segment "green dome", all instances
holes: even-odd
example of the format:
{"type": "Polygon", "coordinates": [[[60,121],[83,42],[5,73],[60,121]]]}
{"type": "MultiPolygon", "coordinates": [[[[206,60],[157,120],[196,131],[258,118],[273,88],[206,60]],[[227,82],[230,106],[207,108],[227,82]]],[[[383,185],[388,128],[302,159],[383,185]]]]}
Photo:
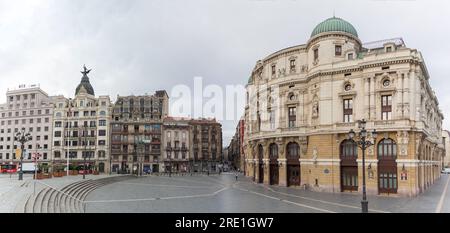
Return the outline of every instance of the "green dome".
{"type": "Polygon", "coordinates": [[[350,33],[356,37],[358,37],[357,31],[356,30],[351,24],[344,20],[339,18],[334,17],[326,20],[316,26],[311,35],[311,37],[313,37],[321,33],[328,32],[334,32],[334,31],[350,33]]]}

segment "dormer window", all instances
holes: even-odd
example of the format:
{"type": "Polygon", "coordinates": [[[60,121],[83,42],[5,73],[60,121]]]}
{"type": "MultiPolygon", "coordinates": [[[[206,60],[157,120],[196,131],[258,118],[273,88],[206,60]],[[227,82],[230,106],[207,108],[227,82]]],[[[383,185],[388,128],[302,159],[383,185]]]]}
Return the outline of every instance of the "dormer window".
{"type": "Polygon", "coordinates": [[[392,52],[392,46],[388,46],[387,48],[386,46],[386,51],[387,53],[392,52]]]}

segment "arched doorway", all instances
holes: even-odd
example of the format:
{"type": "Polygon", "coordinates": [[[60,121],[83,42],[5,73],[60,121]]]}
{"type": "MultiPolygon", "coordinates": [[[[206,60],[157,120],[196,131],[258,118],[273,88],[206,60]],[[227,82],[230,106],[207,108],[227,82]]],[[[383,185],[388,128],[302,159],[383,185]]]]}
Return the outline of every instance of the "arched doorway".
{"type": "Polygon", "coordinates": [[[100,173],[104,173],[105,171],[105,164],[103,163],[99,163],[99,167],[98,165],[99,171],[100,173]]]}
{"type": "Polygon", "coordinates": [[[287,145],[287,157],[286,155],[287,163],[287,185],[290,186],[299,186],[300,184],[300,172],[299,151],[299,147],[297,143],[293,142],[292,142],[287,145]]]}
{"type": "Polygon", "coordinates": [[[260,145],[258,147],[258,167],[259,171],[258,178],[258,183],[263,183],[264,179],[264,172],[263,155],[263,147],[264,146],[260,145]]]}
{"type": "Polygon", "coordinates": [[[278,146],[274,143],[269,146],[269,150],[270,154],[269,153],[270,163],[270,170],[269,168],[270,174],[270,185],[278,185],[279,181],[279,175],[278,156],[278,146]]]}
{"type": "Polygon", "coordinates": [[[341,143],[340,148],[341,170],[341,191],[358,191],[358,175],[357,152],[358,154],[357,148],[357,144],[352,140],[345,140],[341,143]]]}
{"type": "Polygon", "coordinates": [[[379,193],[397,193],[398,185],[397,168],[397,164],[396,160],[397,156],[397,146],[394,140],[390,139],[384,139],[379,142],[377,154],[378,154],[378,179],[379,193]]]}

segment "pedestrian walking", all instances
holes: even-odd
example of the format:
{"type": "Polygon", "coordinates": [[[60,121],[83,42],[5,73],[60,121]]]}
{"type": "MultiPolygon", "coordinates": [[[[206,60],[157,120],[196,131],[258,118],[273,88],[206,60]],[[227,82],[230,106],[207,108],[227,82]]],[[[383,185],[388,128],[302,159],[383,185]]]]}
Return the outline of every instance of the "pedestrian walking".
{"type": "Polygon", "coordinates": [[[237,182],[238,180],[238,173],[235,173],[235,178],[237,182]]]}

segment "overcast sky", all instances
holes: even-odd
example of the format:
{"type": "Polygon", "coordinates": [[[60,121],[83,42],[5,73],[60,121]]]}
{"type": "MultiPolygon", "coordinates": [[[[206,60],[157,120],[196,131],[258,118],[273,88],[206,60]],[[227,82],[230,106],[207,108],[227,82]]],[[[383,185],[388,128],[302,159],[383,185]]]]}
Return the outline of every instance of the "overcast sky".
{"type": "MultiPolygon", "coordinates": [[[[171,88],[178,84],[193,86],[193,78],[199,76],[204,78],[204,84],[231,85],[245,85],[257,60],[283,48],[305,43],[316,25],[334,14],[354,24],[361,40],[365,42],[402,36],[408,47],[417,48],[423,53],[431,78],[431,84],[437,95],[445,117],[450,116],[450,77],[448,73],[450,50],[450,33],[448,29],[450,4],[446,1],[381,0],[349,1],[251,0],[64,0],[0,0],[0,103],[5,102],[5,94],[8,87],[15,87],[21,84],[38,84],[50,95],[62,94],[73,98],[75,89],[81,78],[80,72],[83,64],[94,70],[90,74],[91,82],[97,95],[109,95],[114,99],[118,94],[123,95],[152,93],[156,90],[166,89],[170,95],[171,88]]],[[[237,123],[237,121],[224,121],[224,146],[228,145],[237,123]]],[[[450,120],[444,119],[444,127],[450,129],[450,120]]],[[[239,116],[244,111],[240,109],[239,116]]]]}

